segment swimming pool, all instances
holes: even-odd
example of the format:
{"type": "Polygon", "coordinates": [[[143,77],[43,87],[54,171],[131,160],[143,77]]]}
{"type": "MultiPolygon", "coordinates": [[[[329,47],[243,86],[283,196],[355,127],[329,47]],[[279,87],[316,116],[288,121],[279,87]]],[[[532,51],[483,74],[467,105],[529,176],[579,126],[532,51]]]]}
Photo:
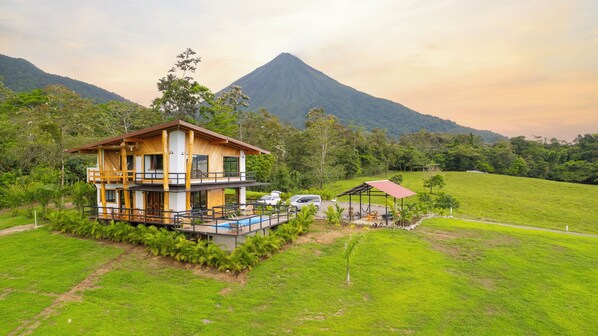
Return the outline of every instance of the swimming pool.
{"type": "Polygon", "coordinates": [[[267,221],[268,217],[252,217],[248,218],[242,219],[241,220],[223,223],[217,225],[218,227],[222,227],[229,228],[231,223],[233,224],[237,224],[241,227],[259,223],[263,221],[267,221]]]}

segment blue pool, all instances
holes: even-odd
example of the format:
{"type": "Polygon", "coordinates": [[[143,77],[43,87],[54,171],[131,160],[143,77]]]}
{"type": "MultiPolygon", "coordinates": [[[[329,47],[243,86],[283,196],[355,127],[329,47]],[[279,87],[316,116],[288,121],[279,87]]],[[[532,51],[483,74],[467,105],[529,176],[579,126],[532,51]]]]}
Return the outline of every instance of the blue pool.
{"type": "MultiPolygon", "coordinates": [[[[236,221],[232,221],[233,224],[238,223],[240,227],[241,226],[247,226],[252,224],[256,224],[262,222],[262,218],[258,217],[249,217],[251,218],[247,218],[236,221]]],[[[229,228],[231,222],[225,222],[227,223],[223,223],[216,225],[219,227],[229,228]]],[[[267,221],[269,217],[265,217],[264,216],[263,221],[267,221]]]]}

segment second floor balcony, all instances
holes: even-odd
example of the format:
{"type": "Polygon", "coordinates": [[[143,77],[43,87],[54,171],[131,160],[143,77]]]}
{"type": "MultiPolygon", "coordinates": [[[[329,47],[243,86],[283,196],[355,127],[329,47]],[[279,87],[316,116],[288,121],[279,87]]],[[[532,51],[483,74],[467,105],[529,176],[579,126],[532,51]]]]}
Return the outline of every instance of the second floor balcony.
{"type": "MultiPolygon", "coordinates": [[[[101,171],[96,168],[88,168],[87,173],[87,181],[90,183],[117,183],[122,184],[126,182],[133,182],[137,184],[163,184],[165,179],[165,175],[163,171],[136,172],[132,170],[107,170],[101,171]]],[[[249,182],[256,182],[256,174],[253,172],[194,172],[190,173],[190,180],[191,184],[225,183],[246,181],[249,182]]],[[[185,185],[187,182],[187,173],[181,172],[169,172],[167,175],[168,185],[185,185]]]]}

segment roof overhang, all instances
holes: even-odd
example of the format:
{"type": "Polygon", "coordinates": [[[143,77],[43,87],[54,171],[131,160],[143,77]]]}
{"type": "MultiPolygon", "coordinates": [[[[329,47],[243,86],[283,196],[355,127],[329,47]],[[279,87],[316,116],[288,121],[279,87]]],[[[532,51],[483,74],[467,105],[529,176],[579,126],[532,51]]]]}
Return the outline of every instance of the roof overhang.
{"type": "Polygon", "coordinates": [[[387,180],[376,181],[366,182],[336,196],[337,197],[348,195],[354,195],[361,194],[365,192],[370,192],[371,189],[376,189],[382,191],[383,193],[399,199],[409,197],[415,195],[416,193],[391,181],[387,180]]]}
{"type": "Polygon", "coordinates": [[[223,144],[230,147],[243,150],[248,154],[270,154],[270,152],[265,150],[238,140],[220,134],[192,124],[181,120],[178,120],[155,126],[106,139],[77,148],[68,149],[66,152],[73,153],[92,154],[101,149],[114,149],[122,147],[120,146],[136,145],[148,138],[158,135],[165,130],[170,131],[174,130],[189,131],[194,131],[196,137],[203,138],[215,144],[223,144]]]}

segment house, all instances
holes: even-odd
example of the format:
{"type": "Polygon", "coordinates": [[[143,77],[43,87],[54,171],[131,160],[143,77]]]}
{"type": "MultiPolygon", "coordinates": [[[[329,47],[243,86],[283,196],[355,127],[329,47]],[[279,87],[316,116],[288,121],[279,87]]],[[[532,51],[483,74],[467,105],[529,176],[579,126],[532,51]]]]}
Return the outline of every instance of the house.
{"type": "Polygon", "coordinates": [[[246,187],[265,184],[256,181],[255,174],[246,171],[246,155],[270,154],[267,151],[235,139],[208,130],[183,121],[178,120],[93,143],[82,147],[67,150],[71,153],[97,154],[97,166],[87,169],[87,181],[97,186],[97,206],[85,207],[86,215],[100,221],[124,221],[134,224],[157,225],[210,239],[231,249],[244,240],[244,237],[286,222],[295,215],[287,206],[268,206],[246,202],[246,187]]]}

